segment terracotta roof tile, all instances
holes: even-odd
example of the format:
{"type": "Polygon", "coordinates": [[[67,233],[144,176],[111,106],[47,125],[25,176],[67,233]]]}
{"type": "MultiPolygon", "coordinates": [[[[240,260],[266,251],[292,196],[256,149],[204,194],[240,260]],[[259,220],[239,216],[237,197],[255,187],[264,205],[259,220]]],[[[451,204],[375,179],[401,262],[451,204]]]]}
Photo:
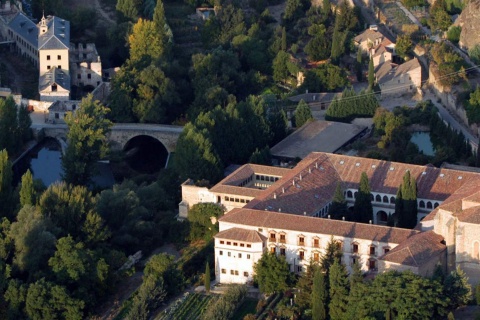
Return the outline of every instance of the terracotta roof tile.
{"type": "Polygon", "coordinates": [[[214,237],[218,239],[226,239],[230,240],[248,242],[252,243],[261,242],[265,241],[267,239],[265,236],[254,230],[250,230],[239,228],[231,228],[217,233],[214,237]]]}
{"type": "Polygon", "coordinates": [[[434,257],[442,253],[446,250],[446,246],[442,242],[444,240],[442,236],[438,235],[432,231],[428,231],[414,235],[381,257],[379,258],[382,260],[410,266],[419,267],[428,262],[434,257]]]}
{"type": "Polygon", "coordinates": [[[414,235],[419,233],[419,231],[375,225],[311,217],[300,215],[296,215],[267,211],[256,210],[243,208],[238,208],[231,211],[219,219],[220,222],[242,225],[253,226],[263,228],[274,229],[278,231],[283,230],[288,230],[346,237],[399,244],[414,235]]]}

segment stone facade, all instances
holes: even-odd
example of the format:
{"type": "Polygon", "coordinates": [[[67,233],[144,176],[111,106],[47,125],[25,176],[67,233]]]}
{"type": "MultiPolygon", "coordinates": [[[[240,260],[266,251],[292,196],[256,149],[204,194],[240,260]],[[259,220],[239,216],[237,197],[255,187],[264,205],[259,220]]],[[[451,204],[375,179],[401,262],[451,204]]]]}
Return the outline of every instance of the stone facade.
{"type": "Polygon", "coordinates": [[[102,66],[100,57],[96,49],[95,44],[91,43],[84,45],[80,43],[76,46],[72,45],[70,59],[71,69],[72,85],[79,86],[90,86],[96,88],[102,83],[102,66]]]}

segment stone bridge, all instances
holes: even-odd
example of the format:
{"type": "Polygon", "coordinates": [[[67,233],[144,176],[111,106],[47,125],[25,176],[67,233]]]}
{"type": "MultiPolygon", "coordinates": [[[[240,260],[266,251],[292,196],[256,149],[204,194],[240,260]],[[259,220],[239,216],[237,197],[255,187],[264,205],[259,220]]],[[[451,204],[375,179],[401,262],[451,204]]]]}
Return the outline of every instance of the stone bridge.
{"type": "MultiPolygon", "coordinates": [[[[146,124],[114,124],[108,136],[111,149],[115,151],[123,150],[126,144],[133,138],[140,136],[148,136],[154,138],[163,144],[169,154],[175,151],[177,141],[183,130],[183,127],[170,125],[146,124]]],[[[37,124],[32,126],[37,137],[42,137],[40,136],[55,138],[62,144],[62,148],[66,143],[67,131],[68,129],[66,124],[37,124]]]]}

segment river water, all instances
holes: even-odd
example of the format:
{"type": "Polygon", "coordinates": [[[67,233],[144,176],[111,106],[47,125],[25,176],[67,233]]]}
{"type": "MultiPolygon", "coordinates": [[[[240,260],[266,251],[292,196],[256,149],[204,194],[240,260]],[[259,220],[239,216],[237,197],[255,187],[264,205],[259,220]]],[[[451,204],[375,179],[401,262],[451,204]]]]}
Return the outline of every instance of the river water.
{"type": "MultiPolygon", "coordinates": [[[[63,172],[61,164],[61,145],[54,139],[50,138],[46,138],[30,151],[26,156],[16,163],[13,169],[14,171],[14,180],[17,184],[21,180],[21,176],[29,169],[32,172],[34,179],[40,179],[43,183],[47,187],[57,181],[61,181],[63,172]]],[[[112,187],[115,181],[111,169],[107,163],[97,163],[97,173],[91,180],[96,187],[105,188],[112,187]]]]}
{"type": "Polygon", "coordinates": [[[435,151],[433,147],[433,145],[430,138],[430,133],[428,132],[413,132],[412,136],[410,141],[414,143],[418,146],[419,150],[423,152],[423,154],[427,155],[428,156],[433,156],[435,155],[435,151]]]}

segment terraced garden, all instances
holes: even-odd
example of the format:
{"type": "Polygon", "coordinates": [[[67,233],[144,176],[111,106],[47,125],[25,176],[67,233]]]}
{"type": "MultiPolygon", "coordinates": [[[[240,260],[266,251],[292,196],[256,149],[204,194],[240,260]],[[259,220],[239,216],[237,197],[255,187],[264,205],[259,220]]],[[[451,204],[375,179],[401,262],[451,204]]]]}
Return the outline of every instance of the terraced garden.
{"type": "Polygon", "coordinates": [[[392,26],[398,34],[399,33],[400,33],[402,29],[402,25],[407,25],[412,23],[410,20],[395,2],[381,2],[380,5],[380,9],[382,12],[393,25],[392,26]]]}
{"type": "Polygon", "coordinates": [[[187,295],[181,298],[168,310],[155,319],[160,320],[195,320],[200,319],[208,305],[211,301],[218,298],[216,295],[207,295],[195,293],[187,295]]]}

